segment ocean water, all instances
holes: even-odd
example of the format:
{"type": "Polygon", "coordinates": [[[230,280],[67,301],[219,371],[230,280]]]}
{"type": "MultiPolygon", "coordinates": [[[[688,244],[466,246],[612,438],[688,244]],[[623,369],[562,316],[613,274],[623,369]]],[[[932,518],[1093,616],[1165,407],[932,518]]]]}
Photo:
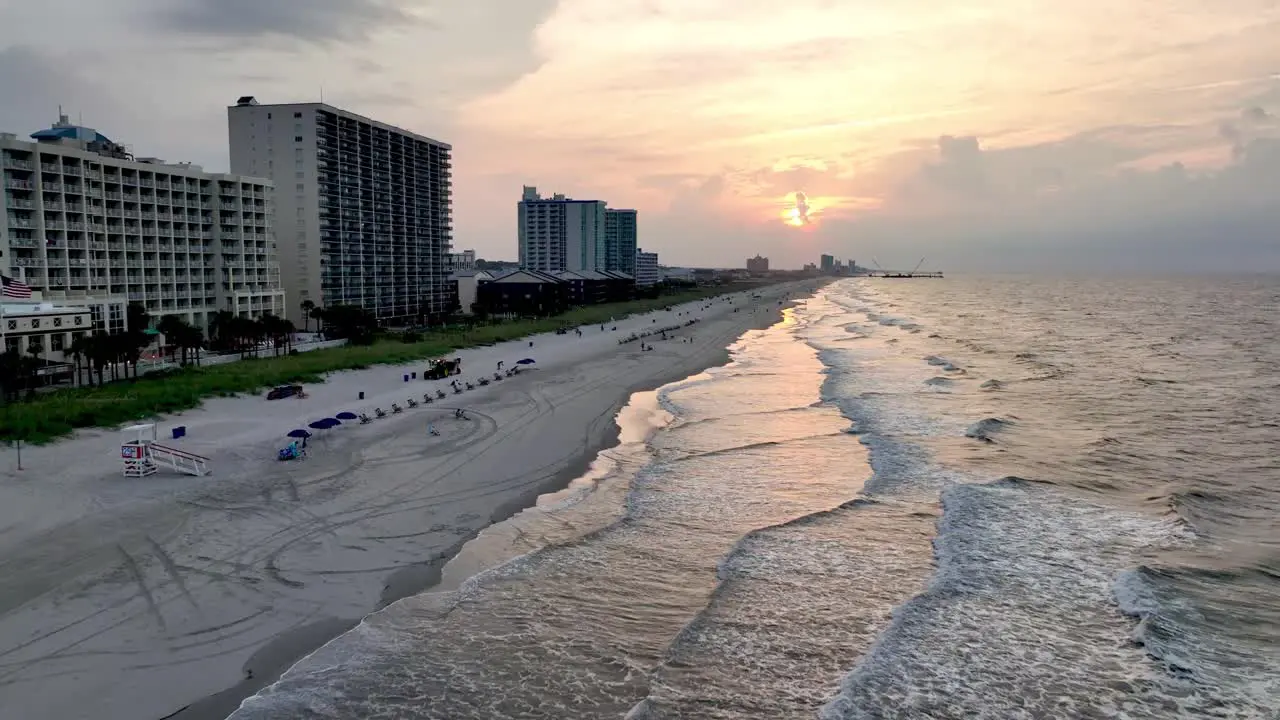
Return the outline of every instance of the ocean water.
{"type": "Polygon", "coordinates": [[[841,280],[789,311],[779,325],[741,337],[728,365],[635,398],[620,418],[623,442],[603,455],[587,476],[478,538],[447,568],[440,589],[398,602],[295,666],[278,683],[245,702],[234,718],[857,718],[1280,718],[1280,279],[1081,280],[969,278],[940,280],[841,280]]]}

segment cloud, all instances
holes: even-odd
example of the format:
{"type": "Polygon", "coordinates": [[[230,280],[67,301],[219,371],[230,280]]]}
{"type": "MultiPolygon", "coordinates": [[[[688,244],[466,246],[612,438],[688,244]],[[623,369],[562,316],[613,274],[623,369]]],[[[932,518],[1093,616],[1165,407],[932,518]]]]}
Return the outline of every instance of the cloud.
{"type": "Polygon", "coordinates": [[[285,37],[311,43],[326,43],[367,39],[375,31],[415,21],[415,16],[395,0],[164,0],[164,5],[155,16],[163,28],[196,35],[247,40],[260,40],[272,37],[285,37]]]}
{"type": "Polygon", "coordinates": [[[123,97],[104,90],[80,75],[76,65],[30,47],[17,45],[0,49],[0,97],[21,98],[21,102],[0,102],[0,131],[12,132],[22,136],[46,127],[56,120],[59,106],[73,119],[80,115],[99,118],[104,122],[123,117],[123,97]]]}

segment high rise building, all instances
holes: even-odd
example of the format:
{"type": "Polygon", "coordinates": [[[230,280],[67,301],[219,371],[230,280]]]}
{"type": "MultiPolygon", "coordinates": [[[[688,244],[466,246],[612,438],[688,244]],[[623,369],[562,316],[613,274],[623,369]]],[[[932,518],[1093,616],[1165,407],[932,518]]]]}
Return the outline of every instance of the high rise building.
{"type": "Polygon", "coordinates": [[[596,270],[606,269],[607,257],[606,228],[606,205],[604,201],[570,199],[558,193],[549,198],[542,198],[535,187],[525,186],[518,207],[519,262],[522,268],[545,272],[596,270]]]}
{"type": "Polygon", "coordinates": [[[604,270],[621,272],[633,276],[635,272],[635,260],[637,249],[637,211],[633,209],[607,209],[605,214],[606,260],[604,270]]]}
{"type": "Polygon", "coordinates": [[[834,271],[835,265],[835,260],[834,256],[826,254],[820,255],[820,269],[825,273],[834,271]]]}
{"type": "Polygon", "coordinates": [[[637,249],[636,258],[635,284],[639,287],[651,286],[659,282],[659,268],[658,253],[647,252],[637,249]]]}
{"type": "Polygon", "coordinates": [[[71,124],[64,115],[50,128],[34,133],[29,142],[9,133],[0,133],[0,167],[4,173],[0,202],[0,266],[9,277],[21,279],[45,300],[89,307],[96,327],[110,332],[125,329],[125,303],[140,302],[154,318],[172,314],[206,330],[213,313],[223,309],[240,315],[283,314],[285,307],[272,233],[272,185],[258,177],[209,173],[192,164],[168,164],[156,158],[137,158],[96,130],[71,124]]]}
{"type": "Polygon", "coordinates": [[[451,145],[320,103],[262,105],[248,95],[227,109],[232,171],[267,176],[276,181],[277,231],[283,284],[290,297],[289,317],[301,320],[300,303],[308,300],[321,307],[342,304],[364,307],[384,323],[405,325],[445,315],[450,301],[447,264],[451,240],[451,145]]]}
{"type": "Polygon", "coordinates": [[[746,264],[747,270],[752,273],[764,273],[769,271],[769,259],[758,255],[747,259],[746,264]]]}

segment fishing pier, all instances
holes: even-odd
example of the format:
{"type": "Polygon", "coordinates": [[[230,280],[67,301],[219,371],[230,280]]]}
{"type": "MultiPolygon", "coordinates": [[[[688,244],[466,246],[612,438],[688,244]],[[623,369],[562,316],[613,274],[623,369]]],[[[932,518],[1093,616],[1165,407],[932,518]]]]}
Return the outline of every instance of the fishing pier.
{"type": "Polygon", "coordinates": [[[881,267],[878,262],[873,258],[872,262],[876,265],[876,269],[863,269],[863,274],[868,277],[893,278],[909,279],[914,278],[944,278],[942,271],[921,271],[920,268],[925,262],[925,258],[922,258],[913,269],[909,271],[887,270],[881,267]]]}

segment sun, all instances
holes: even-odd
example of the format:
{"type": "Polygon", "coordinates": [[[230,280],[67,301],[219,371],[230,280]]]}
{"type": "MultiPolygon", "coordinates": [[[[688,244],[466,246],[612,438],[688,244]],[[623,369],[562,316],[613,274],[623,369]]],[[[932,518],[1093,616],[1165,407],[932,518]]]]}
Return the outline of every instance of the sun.
{"type": "Polygon", "coordinates": [[[788,194],[783,201],[784,206],[780,213],[780,217],[785,225],[797,228],[804,228],[812,225],[814,221],[813,210],[807,195],[802,191],[797,191],[788,194]]]}

